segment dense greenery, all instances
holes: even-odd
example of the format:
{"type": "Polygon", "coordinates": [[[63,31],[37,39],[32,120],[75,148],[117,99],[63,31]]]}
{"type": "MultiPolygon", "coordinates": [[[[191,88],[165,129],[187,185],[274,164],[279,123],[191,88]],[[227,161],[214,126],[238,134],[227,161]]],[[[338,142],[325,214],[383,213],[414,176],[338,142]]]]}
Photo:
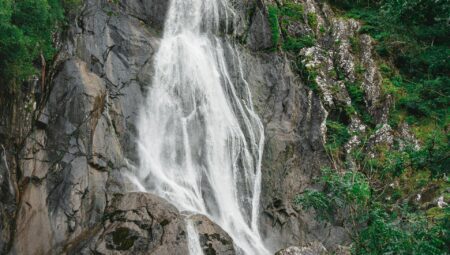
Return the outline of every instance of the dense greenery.
{"type": "Polygon", "coordinates": [[[448,112],[450,89],[450,57],[450,29],[449,24],[450,2],[443,0],[432,1],[424,0],[403,0],[361,1],[365,3],[358,4],[342,1],[334,0],[334,2],[345,8],[347,17],[362,19],[364,24],[360,32],[369,34],[377,40],[377,52],[389,63],[393,64],[399,72],[395,72],[389,69],[388,65],[384,65],[385,78],[398,88],[398,104],[393,114],[403,114],[409,123],[416,123],[421,121],[434,122],[439,125],[448,125],[448,112]]]}
{"type": "Polygon", "coordinates": [[[41,66],[43,58],[46,61],[50,61],[55,53],[52,40],[54,34],[61,26],[64,22],[65,8],[70,9],[78,5],[81,0],[0,0],[0,90],[4,93],[16,89],[24,80],[37,72],[36,67],[41,66]]]}
{"type": "Polygon", "coordinates": [[[290,32],[290,28],[300,23],[308,24],[313,30],[317,28],[318,24],[316,13],[305,13],[303,5],[291,0],[287,0],[282,4],[279,3],[268,6],[268,10],[269,22],[271,27],[272,39],[274,46],[272,50],[283,50],[294,55],[295,71],[306,81],[310,88],[317,92],[318,90],[317,84],[315,80],[317,76],[316,72],[311,68],[304,65],[299,57],[296,53],[300,50],[307,47],[313,47],[316,43],[316,38],[314,33],[310,33],[305,35],[296,35],[290,32]]]}
{"type": "MultiPolygon", "coordinates": [[[[352,103],[352,107],[344,106],[331,113],[327,125],[327,141],[326,148],[333,162],[333,169],[326,168],[317,182],[324,186],[323,190],[307,190],[296,198],[295,203],[305,210],[314,208],[319,219],[341,224],[348,229],[353,241],[353,254],[448,254],[450,247],[450,210],[448,206],[438,207],[435,200],[442,195],[444,200],[448,201],[450,184],[448,167],[450,163],[449,128],[450,64],[450,28],[449,24],[450,2],[443,0],[430,1],[426,0],[330,0],[336,11],[346,18],[355,18],[363,23],[360,34],[369,33],[376,41],[376,50],[379,56],[379,67],[383,77],[383,93],[395,97],[389,123],[395,130],[407,122],[420,142],[418,146],[411,141],[401,144],[397,141],[390,147],[370,144],[369,139],[380,127],[376,127],[366,109],[360,84],[347,82],[339,70],[335,70],[337,79],[344,81],[352,103]],[[343,147],[352,136],[347,130],[348,117],[355,113],[370,127],[366,134],[358,134],[362,140],[361,144],[351,152],[350,161],[343,147]]],[[[360,54],[358,36],[350,40],[353,53],[360,54]]],[[[364,69],[356,66],[356,72],[364,73],[364,69]]]]}
{"type": "MultiPolygon", "coordinates": [[[[272,37],[276,49],[279,45],[280,39],[283,38],[281,45],[282,49],[286,51],[290,51],[295,52],[303,48],[313,46],[315,43],[315,39],[312,35],[308,35],[300,37],[292,36],[287,32],[290,25],[299,22],[305,22],[303,15],[304,13],[303,6],[295,3],[288,2],[281,6],[273,5],[269,6],[268,10],[269,16],[269,21],[271,25],[272,37]]],[[[317,18],[313,13],[308,13],[306,22],[307,22],[312,26],[317,26],[317,18]]]]}

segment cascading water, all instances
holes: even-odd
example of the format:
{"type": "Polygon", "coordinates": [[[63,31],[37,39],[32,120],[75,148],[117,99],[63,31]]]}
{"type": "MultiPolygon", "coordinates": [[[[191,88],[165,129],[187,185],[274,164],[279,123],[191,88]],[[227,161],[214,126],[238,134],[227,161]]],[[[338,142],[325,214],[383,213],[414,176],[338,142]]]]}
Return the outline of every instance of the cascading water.
{"type": "MultiPolygon", "coordinates": [[[[155,58],[155,76],[140,118],[139,129],[139,151],[141,163],[137,176],[141,184],[147,191],[163,197],[183,211],[205,214],[230,234],[241,253],[252,255],[270,254],[262,243],[257,227],[261,176],[261,160],[264,141],[264,131],[260,120],[253,110],[250,93],[247,84],[243,78],[237,52],[230,44],[216,36],[221,31],[226,33],[229,21],[233,21],[234,13],[226,0],[172,0],[168,11],[163,39],[155,58]],[[225,53],[234,60],[232,64],[238,72],[231,78],[225,53]],[[241,92],[236,91],[234,84],[239,84],[241,92]]],[[[194,255],[199,254],[199,244],[190,242],[190,253],[194,255]]],[[[188,235],[196,235],[192,223],[188,222],[188,235]]]]}

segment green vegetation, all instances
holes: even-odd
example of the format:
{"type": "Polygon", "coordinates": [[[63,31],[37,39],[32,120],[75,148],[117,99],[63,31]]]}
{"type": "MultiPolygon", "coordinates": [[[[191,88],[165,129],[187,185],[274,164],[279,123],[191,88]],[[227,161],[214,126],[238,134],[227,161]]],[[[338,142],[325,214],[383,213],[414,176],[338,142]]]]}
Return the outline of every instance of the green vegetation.
{"type": "Polygon", "coordinates": [[[325,191],[321,192],[313,190],[308,190],[302,195],[297,197],[295,202],[306,209],[312,208],[316,210],[320,220],[327,220],[333,222],[337,213],[337,210],[347,209],[349,210],[349,214],[347,218],[350,222],[356,222],[363,212],[367,213],[367,205],[371,196],[371,192],[369,184],[364,175],[356,171],[349,171],[339,174],[331,169],[325,168],[322,173],[322,175],[318,182],[325,186],[325,191]]]}
{"type": "Polygon", "coordinates": [[[312,29],[316,29],[318,25],[317,15],[314,13],[308,13],[307,16],[308,23],[309,25],[312,29]]]}
{"type": "Polygon", "coordinates": [[[352,109],[355,111],[348,114],[358,113],[360,117],[361,117],[363,122],[369,125],[373,125],[373,121],[371,116],[366,110],[366,105],[364,101],[364,92],[360,84],[356,83],[353,83],[346,81],[345,84],[350,97],[352,101],[352,109]]]}
{"type": "Polygon", "coordinates": [[[50,61],[53,57],[55,53],[52,40],[54,33],[64,24],[65,9],[74,10],[82,0],[0,0],[0,87],[2,93],[11,92],[18,88],[23,81],[32,75],[37,73],[36,67],[41,66],[43,61],[50,61]]]}
{"type": "MultiPolygon", "coordinates": [[[[305,21],[303,5],[289,1],[281,5],[272,5],[268,7],[269,21],[272,32],[272,37],[274,44],[274,48],[277,49],[279,45],[280,39],[282,39],[282,49],[288,52],[298,52],[301,48],[310,47],[314,45],[316,41],[313,35],[296,36],[290,35],[288,31],[290,25],[300,22],[304,23],[305,21]]],[[[316,14],[309,13],[306,17],[308,24],[315,29],[318,26],[316,14]]]]}
{"type": "Polygon", "coordinates": [[[446,254],[448,248],[450,235],[450,208],[436,208],[426,213],[417,210],[407,203],[396,204],[391,202],[380,202],[380,193],[374,189],[366,175],[358,171],[347,171],[340,173],[330,169],[324,169],[322,175],[318,182],[324,186],[324,191],[307,190],[295,199],[295,203],[299,205],[304,209],[314,209],[319,220],[333,222],[344,219],[346,226],[354,241],[352,249],[354,254],[446,254]]]}
{"type": "Polygon", "coordinates": [[[434,1],[418,0],[398,0],[371,1],[359,4],[350,4],[350,1],[333,1],[346,10],[345,16],[362,20],[364,24],[360,32],[370,34],[377,42],[376,49],[380,56],[396,70],[384,72],[385,78],[389,79],[398,90],[396,95],[398,104],[392,113],[408,115],[408,123],[412,124],[433,122],[440,126],[447,126],[449,122],[450,86],[450,57],[450,32],[448,21],[450,10],[450,2],[443,0],[434,1]]]}
{"type": "MultiPolygon", "coordinates": [[[[272,32],[272,39],[274,43],[274,50],[282,49],[284,51],[294,55],[294,69],[307,83],[312,90],[318,92],[318,86],[315,80],[317,76],[317,74],[314,68],[305,66],[301,58],[297,54],[301,49],[314,46],[316,43],[316,39],[314,34],[298,35],[292,34],[289,28],[299,23],[308,24],[315,31],[318,25],[317,16],[313,13],[309,13],[305,15],[304,9],[302,4],[287,0],[283,4],[271,5],[268,7],[269,21],[272,32]]],[[[323,32],[323,27],[321,29],[323,32]]]]}
{"type": "Polygon", "coordinates": [[[309,88],[318,93],[318,85],[316,81],[317,76],[317,72],[313,67],[309,67],[304,64],[299,57],[297,57],[295,62],[294,63],[294,69],[302,79],[306,82],[309,87],[309,88]]]}
{"type": "Polygon", "coordinates": [[[279,21],[278,23],[279,9],[275,6],[269,6],[268,9],[268,16],[271,27],[272,35],[272,40],[276,48],[278,46],[280,38],[279,21]]]}
{"type": "Polygon", "coordinates": [[[316,39],[311,36],[305,36],[297,38],[293,37],[287,37],[282,47],[284,49],[282,50],[288,51],[297,52],[301,49],[306,47],[310,47],[314,46],[316,42],[315,40],[316,39]]]}
{"type": "MultiPolygon", "coordinates": [[[[438,207],[436,201],[441,195],[448,203],[450,186],[449,172],[450,158],[449,134],[450,58],[450,32],[448,21],[450,10],[450,2],[443,0],[432,1],[422,0],[371,0],[367,1],[329,0],[344,17],[359,19],[363,24],[360,33],[367,33],[375,39],[379,65],[383,78],[382,85],[383,95],[393,97],[394,101],[388,123],[397,130],[407,123],[420,143],[419,148],[412,140],[396,141],[390,146],[370,143],[370,138],[380,127],[375,126],[365,107],[364,94],[360,85],[361,77],[351,84],[337,67],[335,71],[337,79],[343,81],[352,100],[352,106],[337,106],[330,114],[327,124],[327,140],[326,148],[333,162],[333,169],[326,168],[317,182],[324,188],[320,190],[306,190],[295,199],[295,203],[305,210],[314,209],[319,220],[341,224],[347,228],[353,240],[352,249],[354,254],[448,254],[450,247],[450,207],[438,207]],[[349,117],[356,112],[370,128],[363,134],[358,134],[362,142],[351,152],[350,158],[345,156],[344,146],[353,134],[348,133],[349,117]]],[[[350,41],[352,52],[358,55],[361,51],[359,36],[354,36],[350,41]]],[[[356,65],[357,76],[365,72],[362,66],[356,65]]]]}
{"type": "Polygon", "coordinates": [[[348,142],[351,136],[348,130],[347,126],[337,121],[329,120],[328,120],[326,124],[328,133],[327,139],[326,148],[328,152],[329,153],[336,158],[340,158],[343,153],[342,154],[342,149],[344,145],[348,142]]]}

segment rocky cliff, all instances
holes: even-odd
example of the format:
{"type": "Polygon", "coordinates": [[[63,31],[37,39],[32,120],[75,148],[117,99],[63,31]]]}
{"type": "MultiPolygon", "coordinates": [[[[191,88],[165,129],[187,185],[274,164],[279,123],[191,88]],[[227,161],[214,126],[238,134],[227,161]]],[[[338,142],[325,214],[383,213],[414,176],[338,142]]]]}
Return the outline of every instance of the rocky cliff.
{"type": "MultiPolygon", "coordinates": [[[[168,0],[86,0],[59,41],[60,51],[55,61],[52,79],[48,83],[48,90],[40,99],[30,90],[24,100],[32,105],[31,109],[9,107],[3,115],[3,125],[9,138],[14,134],[16,142],[2,137],[0,172],[1,200],[0,248],[7,254],[187,254],[185,216],[163,200],[148,194],[136,192],[126,176],[138,163],[136,149],[136,125],[139,109],[152,80],[153,55],[158,48],[168,4],[168,0]],[[12,129],[22,130],[13,134],[12,129]]],[[[303,5],[301,17],[288,25],[283,38],[309,36],[316,38],[314,44],[297,51],[283,50],[274,38],[268,10],[270,6],[283,5],[280,1],[241,0],[232,2],[239,18],[232,33],[223,37],[239,47],[242,65],[236,65],[236,59],[228,58],[230,68],[243,68],[252,93],[255,106],[264,123],[266,136],[261,203],[261,232],[273,251],[290,246],[303,246],[319,242],[331,252],[349,243],[349,237],[343,225],[332,225],[316,221],[313,212],[305,212],[292,207],[294,196],[313,184],[313,179],[319,175],[322,167],[337,163],[325,152],[326,118],[340,118],[341,108],[355,104],[346,85],[338,76],[343,74],[349,81],[362,80],[361,87],[364,97],[361,107],[369,113],[376,125],[385,126],[373,140],[377,143],[387,143],[391,136],[386,117],[389,111],[390,98],[382,93],[381,78],[376,66],[370,37],[358,35],[359,24],[355,20],[339,18],[328,5],[316,0],[294,1],[303,5]],[[300,62],[304,68],[307,78],[296,68],[300,62]],[[354,45],[354,40],[358,40],[358,49],[354,45]]],[[[197,215],[194,222],[200,233],[201,246],[207,254],[234,254],[232,241],[226,233],[207,219],[197,215]]],[[[366,130],[361,114],[356,111],[345,117],[349,130],[366,130]]],[[[360,140],[356,134],[345,146],[348,153],[360,140]]],[[[231,75],[240,75],[236,69],[231,75]]]]}

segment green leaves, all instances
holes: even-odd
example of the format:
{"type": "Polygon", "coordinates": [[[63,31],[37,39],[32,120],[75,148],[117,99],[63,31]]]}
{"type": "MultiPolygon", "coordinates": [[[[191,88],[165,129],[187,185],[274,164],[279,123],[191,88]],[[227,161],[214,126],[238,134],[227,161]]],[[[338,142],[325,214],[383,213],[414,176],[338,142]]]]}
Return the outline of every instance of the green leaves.
{"type": "MultiPolygon", "coordinates": [[[[355,171],[347,171],[343,173],[339,173],[329,168],[322,169],[322,175],[318,182],[324,186],[324,191],[307,190],[302,194],[296,197],[294,202],[305,209],[314,208],[321,220],[333,221],[335,213],[340,209],[350,208],[352,212],[357,212],[365,209],[371,196],[370,186],[364,175],[355,171]]],[[[355,214],[349,217],[360,217],[355,214]]]]}
{"type": "MultiPolygon", "coordinates": [[[[414,254],[435,255],[446,254],[446,243],[449,239],[448,223],[442,221],[435,224],[429,224],[426,218],[422,214],[405,212],[402,216],[400,221],[394,220],[383,210],[379,208],[374,208],[369,215],[369,223],[367,227],[360,232],[354,247],[354,254],[402,254],[407,255],[414,254]]],[[[450,216],[447,210],[447,218],[450,216]]]]}
{"type": "MultiPolygon", "coordinates": [[[[301,37],[290,35],[288,31],[289,26],[297,22],[305,22],[304,11],[303,5],[298,3],[288,1],[279,6],[275,5],[268,5],[268,19],[271,27],[272,35],[272,40],[274,43],[275,50],[279,45],[280,40],[282,39],[282,49],[286,51],[297,52],[302,48],[315,46],[316,42],[315,38],[311,35],[306,35],[301,37]]],[[[311,27],[314,29],[318,26],[317,15],[310,13],[306,16],[306,20],[311,27]]]]}
{"type": "Polygon", "coordinates": [[[315,45],[316,41],[312,36],[305,36],[297,38],[288,36],[283,44],[283,49],[287,51],[290,51],[297,52],[301,49],[307,47],[311,47],[315,45]]]}
{"type": "Polygon", "coordinates": [[[327,140],[326,147],[329,151],[330,152],[334,154],[338,153],[344,146],[347,143],[351,136],[349,132],[347,127],[341,123],[340,122],[328,120],[326,124],[327,128],[327,140]]]}
{"type": "Polygon", "coordinates": [[[449,208],[442,209],[444,215],[436,218],[435,222],[430,223],[423,213],[414,211],[406,204],[400,206],[397,211],[388,213],[383,204],[376,202],[376,197],[373,196],[369,182],[362,173],[354,171],[347,171],[340,173],[325,167],[318,182],[324,186],[324,191],[306,190],[295,198],[294,202],[304,209],[314,209],[317,214],[319,220],[333,222],[340,211],[346,213],[345,220],[352,225],[354,243],[353,248],[353,254],[428,254],[433,255],[444,254],[449,241],[449,229],[450,212],[449,208]]]}
{"type": "Polygon", "coordinates": [[[46,60],[50,60],[55,52],[52,43],[52,36],[57,30],[64,17],[61,2],[57,0],[0,0],[0,84],[2,90],[14,90],[12,84],[19,84],[25,79],[36,72],[34,65],[34,61],[39,60],[41,53],[46,60]]]}
{"type": "Polygon", "coordinates": [[[306,190],[304,193],[296,197],[294,201],[295,203],[305,209],[311,209],[311,208],[315,209],[320,220],[325,220],[332,221],[332,217],[334,208],[332,206],[331,202],[327,196],[322,192],[317,191],[313,190],[306,190]]]}

